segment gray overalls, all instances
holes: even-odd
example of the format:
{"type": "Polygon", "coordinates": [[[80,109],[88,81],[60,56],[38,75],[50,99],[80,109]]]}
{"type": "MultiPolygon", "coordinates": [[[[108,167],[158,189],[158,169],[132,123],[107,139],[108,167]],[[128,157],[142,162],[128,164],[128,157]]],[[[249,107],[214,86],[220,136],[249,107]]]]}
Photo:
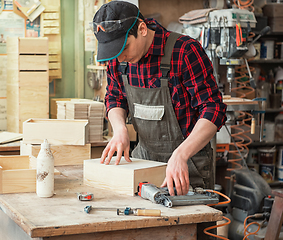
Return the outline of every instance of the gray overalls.
{"type": "MultiPolygon", "coordinates": [[[[129,85],[128,78],[126,74],[126,66],[121,63],[122,72],[122,76],[126,92],[130,115],[132,116],[132,123],[139,137],[139,143],[132,153],[132,157],[163,162],[168,162],[169,159],[174,150],[184,141],[184,138],[177,120],[173,107],[168,85],[169,78],[167,76],[170,70],[170,62],[173,48],[176,41],[180,35],[176,33],[171,33],[166,42],[164,53],[161,62],[162,77],[160,79],[161,83],[161,87],[157,88],[141,88],[129,85]]],[[[198,152],[195,156],[188,160],[190,184],[194,187],[198,186],[213,189],[214,185],[214,179],[212,154],[212,150],[209,143],[205,148],[198,152]]]]}

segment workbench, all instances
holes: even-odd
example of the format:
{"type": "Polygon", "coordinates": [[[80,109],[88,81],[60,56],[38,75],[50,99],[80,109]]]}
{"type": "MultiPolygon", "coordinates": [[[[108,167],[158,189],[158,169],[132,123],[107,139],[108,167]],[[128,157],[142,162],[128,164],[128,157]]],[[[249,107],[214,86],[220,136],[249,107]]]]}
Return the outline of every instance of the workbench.
{"type": "Polygon", "coordinates": [[[55,176],[55,195],[51,198],[41,198],[37,197],[36,193],[22,193],[6,194],[0,195],[0,233],[1,239],[10,240],[45,239],[57,240],[58,239],[78,240],[91,239],[134,239],[138,240],[147,239],[197,239],[197,223],[217,221],[222,219],[222,212],[213,208],[204,205],[186,206],[167,208],[136,196],[132,196],[120,195],[105,189],[100,189],[83,185],[83,169],[82,165],[66,166],[57,167],[61,174],[55,176]],[[117,215],[115,211],[101,211],[93,210],[88,214],[83,210],[86,205],[91,205],[94,207],[122,208],[129,207],[136,208],[161,209],[161,217],[149,217],[129,215],[117,215]],[[95,195],[93,201],[78,201],[76,193],[84,191],[92,192],[95,195]]]}

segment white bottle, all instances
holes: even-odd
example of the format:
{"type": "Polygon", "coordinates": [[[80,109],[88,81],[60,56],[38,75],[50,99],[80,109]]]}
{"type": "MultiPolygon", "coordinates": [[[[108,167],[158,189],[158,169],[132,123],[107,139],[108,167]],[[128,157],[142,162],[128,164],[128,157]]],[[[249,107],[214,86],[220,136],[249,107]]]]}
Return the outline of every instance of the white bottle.
{"type": "Polygon", "coordinates": [[[47,139],[46,138],[42,144],[41,143],[41,148],[37,158],[37,167],[36,186],[36,190],[37,196],[42,197],[52,197],[54,193],[54,158],[50,149],[50,145],[47,141],[47,139]]]}

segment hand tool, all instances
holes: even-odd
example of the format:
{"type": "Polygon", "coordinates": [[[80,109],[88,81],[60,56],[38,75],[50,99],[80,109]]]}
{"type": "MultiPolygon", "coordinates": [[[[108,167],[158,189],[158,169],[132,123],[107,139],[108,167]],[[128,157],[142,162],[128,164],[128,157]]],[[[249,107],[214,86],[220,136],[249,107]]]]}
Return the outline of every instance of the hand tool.
{"type": "Polygon", "coordinates": [[[77,196],[78,200],[83,201],[87,201],[92,200],[94,196],[93,195],[92,193],[88,192],[79,192],[81,193],[77,193],[77,196]]]}
{"type": "Polygon", "coordinates": [[[138,216],[161,216],[161,210],[157,209],[153,209],[135,208],[127,207],[123,209],[115,208],[107,208],[93,207],[89,205],[84,208],[84,210],[86,213],[90,213],[91,210],[104,211],[116,211],[117,213],[117,215],[130,215],[132,214],[138,216]]]}
{"type": "MultiPolygon", "coordinates": [[[[186,195],[182,195],[170,196],[168,189],[169,188],[159,188],[154,185],[147,182],[141,182],[138,186],[138,195],[143,198],[151,201],[154,203],[161,204],[167,207],[180,206],[193,205],[210,204],[214,204],[219,202],[219,200],[216,194],[208,192],[201,188],[197,188],[196,187],[194,191],[189,191],[186,195]]],[[[175,193],[176,195],[176,190],[175,193]]]]}

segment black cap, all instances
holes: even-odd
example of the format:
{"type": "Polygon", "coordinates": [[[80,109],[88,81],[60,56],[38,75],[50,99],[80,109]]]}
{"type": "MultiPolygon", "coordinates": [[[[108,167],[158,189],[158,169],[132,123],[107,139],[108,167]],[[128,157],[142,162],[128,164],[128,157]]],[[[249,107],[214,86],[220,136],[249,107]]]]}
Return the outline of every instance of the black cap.
{"type": "Polygon", "coordinates": [[[112,1],[108,3],[103,5],[96,13],[93,19],[93,22],[98,24],[104,21],[115,20],[122,20],[128,18],[128,20],[121,22],[120,27],[116,30],[110,32],[106,32],[99,30],[95,35],[98,41],[97,61],[99,62],[103,61],[107,61],[115,58],[119,56],[122,52],[126,44],[128,35],[129,32],[134,25],[138,19],[139,13],[139,9],[135,5],[125,1],[112,1]]]}

